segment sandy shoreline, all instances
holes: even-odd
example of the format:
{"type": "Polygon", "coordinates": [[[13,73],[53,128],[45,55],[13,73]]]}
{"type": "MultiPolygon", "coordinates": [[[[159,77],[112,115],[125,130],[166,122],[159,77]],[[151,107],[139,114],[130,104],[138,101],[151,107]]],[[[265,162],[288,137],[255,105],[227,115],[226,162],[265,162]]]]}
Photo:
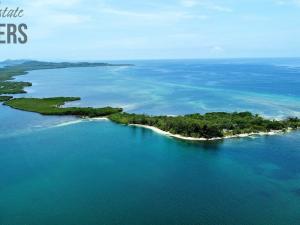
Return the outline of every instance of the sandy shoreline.
{"type": "MultiPolygon", "coordinates": [[[[190,141],[211,141],[227,139],[238,138],[242,138],[254,136],[269,136],[281,134],[291,131],[293,129],[289,129],[286,131],[279,130],[275,130],[268,132],[263,132],[249,133],[234,135],[227,136],[223,137],[209,138],[203,138],[187,137],[177,134],[173,134],[169,132],[164,131],[158,128],[152,126],[136,124],[129,124],[128,126],[140,127],[141,128],[149,129],[161,135],[162,135],[173,138],[190,141]]],[[[65,126],[66,126],[86,121],[111,121],[106,117],[86,118],[85,117],[81,119],[74,121],[65,122],[61,124],[56,125],[56,127],[65,126]]]]}
{"type": "Polygon", "coordinates": [[[268,136],[280,134],[284,133],[284,131],[280,130],[276,130],[268,132],[247,133],[243,134],[233,135],[224,137],[208,138],[202,138],[186,137],[181,135],[175,134],[173,134],[169,132],[164,131],[158,128],[146,125],[134,124],[130,124],[129,126],[141,127],[142,128],[149,129],[159,134],[164,135],[170,137],[177,138],[182,140],[195,141],[210,141],[227,139],[236,138],[243,138],[253,136],[268,136]]]}

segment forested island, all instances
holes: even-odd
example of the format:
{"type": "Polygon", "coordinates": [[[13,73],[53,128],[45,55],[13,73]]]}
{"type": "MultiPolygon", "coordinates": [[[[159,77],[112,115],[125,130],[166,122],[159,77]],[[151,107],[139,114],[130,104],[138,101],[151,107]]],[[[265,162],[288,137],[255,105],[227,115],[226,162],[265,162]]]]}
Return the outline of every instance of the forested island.
{"type": "MultiPolygon", "coordinates": [[[[0,96],[0,102],[15,109],[39,113],[43,115],[69,115],[92,118],[95,117],[105,117],[116,123],[127,125],[141,126],[152,129],[154,128],[170,136],[176,137],[189,140],[205,140],[218,139],[242,135],[265,134],[272,132],[282,132],[300,128],[300,119],[291,117],[280,121],[263,118],[262,116],[248,112],[232,112],[234,113],[219,112],[207,113],[203,115],[199,114],[193,114],[181,116],[155,116],[136,114],[131,114],[124,112],[122,108],[113,108],[108,106],[103,108],[81,107],[64,107],[64,103],[68,102],[80,100],[79,97],[32,98],[14,98],[10,96],[0,96]]],[[[0,94],[7,94],[24,93],[23,88],[32,84],[25,82],[11,82],[14,76],[26,74],[29,70],[52,69],[57,68],[80,67],[111,66],[125,66],[100,63],[54,63],[30,61],[19,64],[0,68],[0,94]]]]}

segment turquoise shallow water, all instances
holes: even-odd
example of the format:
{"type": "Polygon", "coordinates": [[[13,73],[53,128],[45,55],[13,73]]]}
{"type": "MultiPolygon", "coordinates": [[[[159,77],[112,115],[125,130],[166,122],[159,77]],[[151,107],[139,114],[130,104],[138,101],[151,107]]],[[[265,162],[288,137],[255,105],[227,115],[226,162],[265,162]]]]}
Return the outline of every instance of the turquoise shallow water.
{"type": "MultiPolygon", "coordinates": [[[[26,224],[35,225],[62,224],[66,225],[89,224],[102,224],[113,225],[126,224],[225,225],[289,225],[300,224],[300,132],[295,132],[280,136],[261,137],[229,140],[216,142],[192,143],[171,139],[141,128],[126,127],[103,121],[80,121],[73,117],[47,117],[32,113],[17,111],[0,105],[0,224],[15,225],[26,224]]],[[[198,111],[203,112],[213,110],[252,110],[273,117],[299,114],[300,80],[299,59],[273,60],[189,61],[139,61],[134,68],[86,68],[40,71],[30,72],[27,76],[18,77],[18,80],[32,81],[34,85],[26,96],[45,96],[70,95],[83,96],[82,101],[72,104],[102,106],[111,103],[124,106],[131,112],[146,112],[156,114],[178,114],[198,111]]]]}
{"type": "Polygon", "coordinates": [[[276,60],[262,61],[244,61],[234,60],[228,61],[224,60],[218,61],[188,60],[174,61],[141,61],[133,62],[136,66],[130,67],[67,68],[67,69],[34,71],[25,76],[19,76],[18,80],[29,81],[33,83],[32,87],[28,88],[29,96],[37,97],[60,96],[81,96],[83,101],[74,103],[72,105],[104,106],[109,105],[121,107],[130,112],[154,114],[183,114],[197,112],[226,111],[240,111],[247,110],[274,117],[295,116],[300,116],[300,60],[291,60],[290,64],[276,60]]]}
{"type": "Polygon", "coordinates": [[[233,140],[213,143],[188,143],[164,137],[147,130],[120,126],[107,122],[86,122],[68,126],[58,127],[19,136],[1,139],[0,162],[0,224],[30,224],[34,225],[45,224],[189,224],[242,224],[246,225],[261,224],[298,224],[300,217],[300,165],[300,134],[296,133],[283,136],[266,137],[254,139],[233,140]]]}

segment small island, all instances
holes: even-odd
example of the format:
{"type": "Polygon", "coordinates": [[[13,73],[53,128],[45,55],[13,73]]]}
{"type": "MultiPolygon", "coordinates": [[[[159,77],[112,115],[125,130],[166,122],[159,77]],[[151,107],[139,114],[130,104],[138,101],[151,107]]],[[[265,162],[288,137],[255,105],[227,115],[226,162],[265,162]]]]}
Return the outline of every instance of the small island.
{"type": "Polygon", "coordinates": [[[283,120],[271,120],[250,112],[235,112],[231,113],[223,112],[217,112],[207,113],[203,115],[199,114],[194,114],[179,116],[155,116],[136,114],[131,114],[124,112],[122,108],[113,108],[108,106],[103,108],[83,107],[64,107],[65,102],[81,100],[77,97],[32,98],[14,98],[10,96],[1,96],[1,94],[9,94],[24,93],[23,87],[31,86],[31,83],[25,82],[11,82],[14,76],[22,75],[27,73],[27,71],[34,70],[75,67],[113,66],[131,66],[128,64],[120,65],[116,65],[101,63],[53,63],[33,61],[28,61],[23,63],[0,68],[0,102],[4,102],[3,104],[15,109],[32,112],[39,113],[43,115],[59,115],[57,116],[68,115],[77,116],[86,118],[103,117],[107,118],[116,123],[126,125],[142,127],[153,130],[165,135],[181,139],[194,141],[201,140],[212,140],[236,137],[244,137],[254,135],[265,135],[299,129],[300,127],[300,119],[291,117],[283,120]]]}

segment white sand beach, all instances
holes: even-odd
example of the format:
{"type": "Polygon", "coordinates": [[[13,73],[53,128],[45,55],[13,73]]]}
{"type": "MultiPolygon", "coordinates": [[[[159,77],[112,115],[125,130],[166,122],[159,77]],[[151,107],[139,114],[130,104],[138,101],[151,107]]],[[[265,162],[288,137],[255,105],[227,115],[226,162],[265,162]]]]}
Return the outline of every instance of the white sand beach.
{"type": "MultiPolygon", "coordinates": [[[[184,140],[193,141],[210,141],[226,139],[237,138],[243,138],[253,136],[267,136],[276,135],[284,133],[284,131],[280,130],[276,130],[268,132],[249,133],[234,135],[227,136],[223,137],[209,138],[204,138],[186,137],[181,135],[175,134],[173,134],[169,132],[164,131],[158,128],[146,125],[134,124],[130,124],[129,126],[141,127],[142,128],[149,129],[159,134],[164,135],[170,137],[176,138],[184,140]]],[[[287,130],[290,131],[290,130],[291,129],[287,130]]]]}

